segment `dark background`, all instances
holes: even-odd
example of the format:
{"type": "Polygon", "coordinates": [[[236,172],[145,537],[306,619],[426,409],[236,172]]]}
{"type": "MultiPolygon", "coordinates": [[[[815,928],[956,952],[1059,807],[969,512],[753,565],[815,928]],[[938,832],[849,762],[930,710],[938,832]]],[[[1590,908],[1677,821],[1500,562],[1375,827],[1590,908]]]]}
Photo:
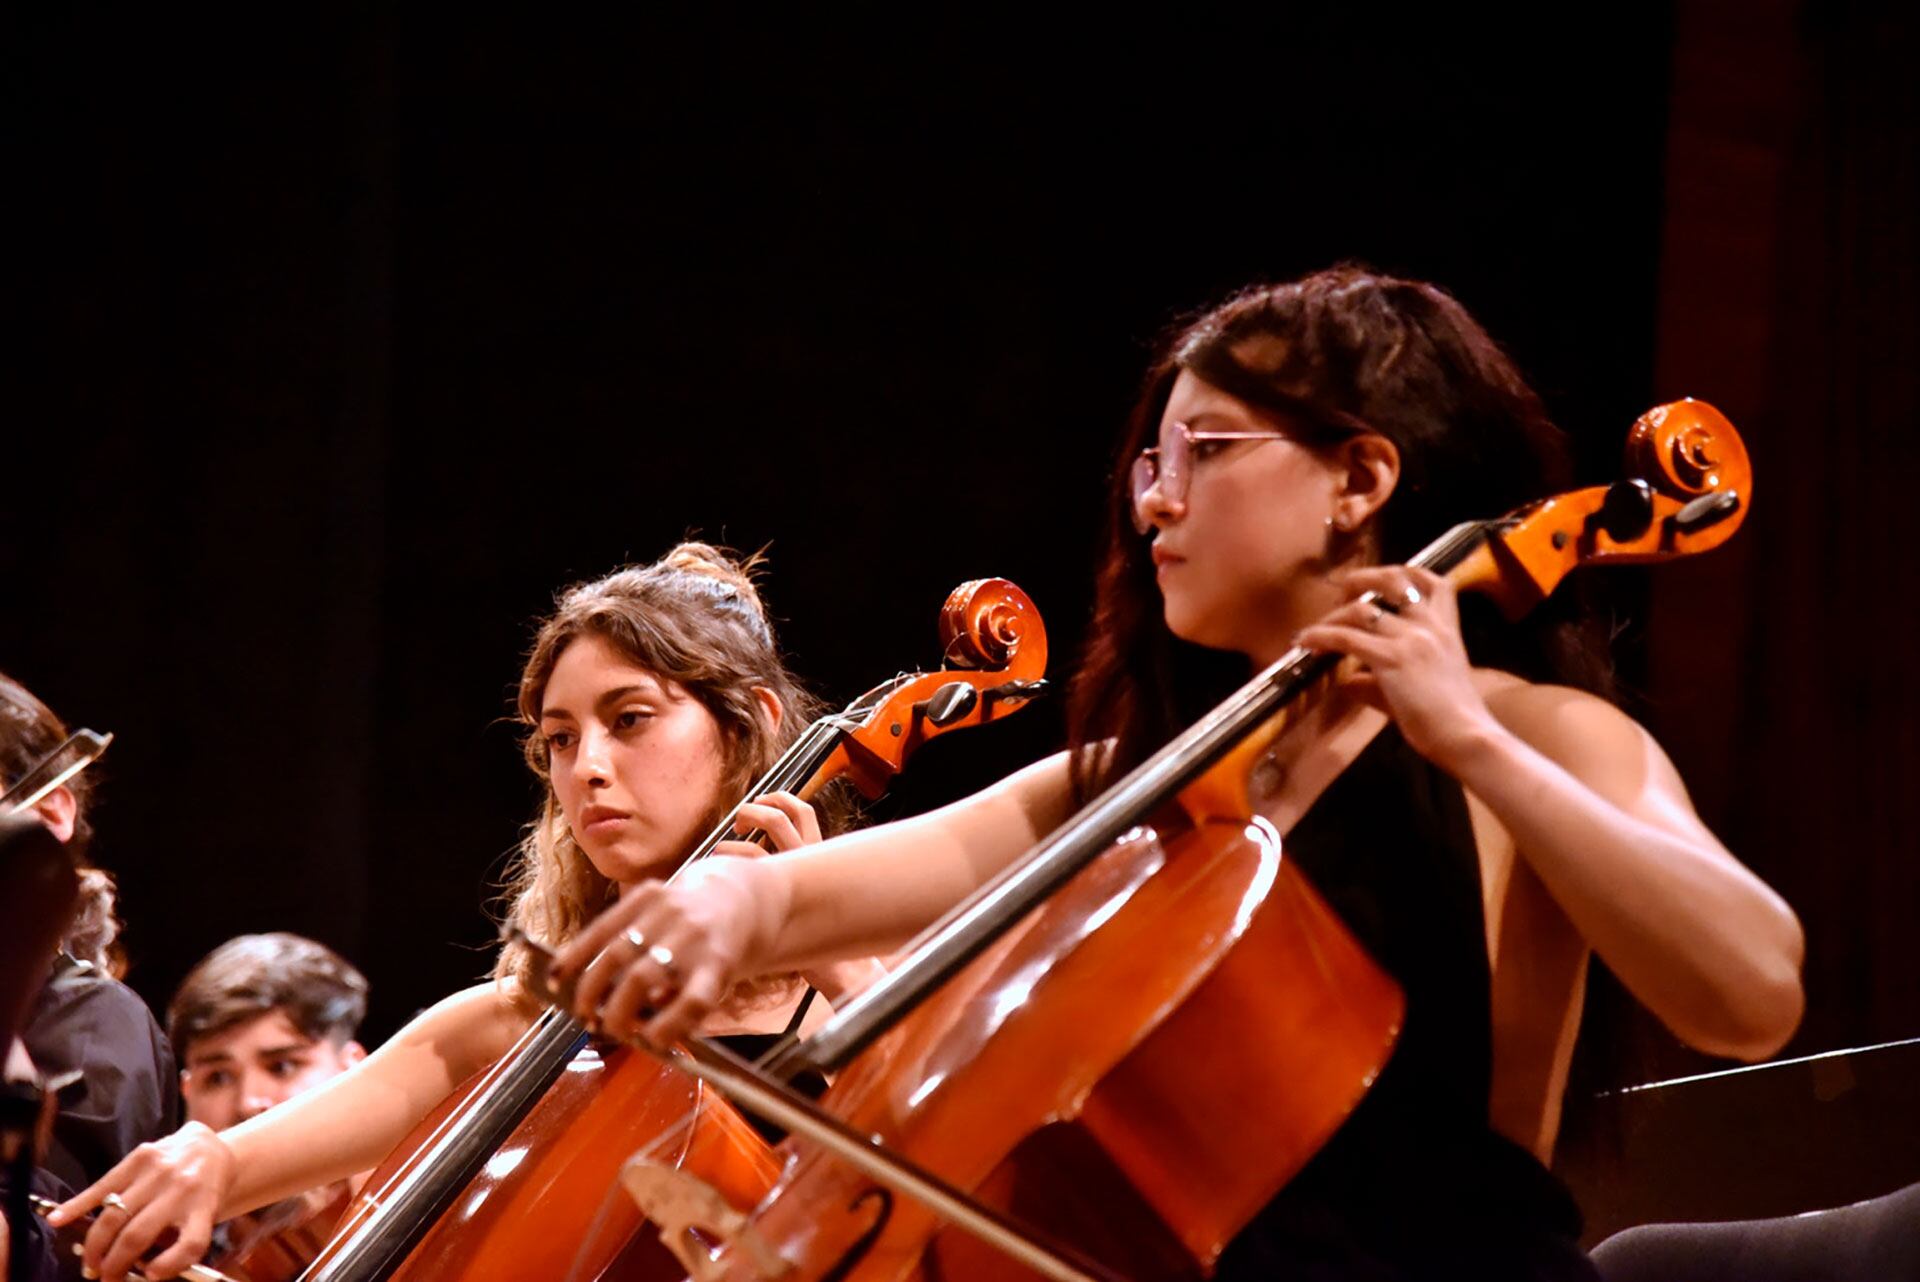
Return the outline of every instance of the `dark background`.
{"type": "MultiPolygon", "coordinates": [[[[798,671],[835,702],[935,655],[934,611],[961,578],[1011,576],[1039,602],[1063,662],[1084,628],[1096,523],[1121,417],[1157,329],[1237,285],[1351,259],[1445,283],[1513,350],[1576,443],[1587,478],[1610,479],[1629,421],[1652,403],[1691,393],[1718,403],[1745,431],[1759,476],[1753,520],[1725,554],[1610,584],[1637,711],[1669,742],[1711,824],[1801,911],[1810,935],[1804,1052],[1920,1034],[1920,845],[1905,814],[1920,743],[1913,579],[1903,544],[1917,420],[1914,18],[1905,5],[1799,6],[1775,2],[1589,11],[1581,24],[1221,15],[1042,29],[1012,13],[796,24],[309,13],[301,25],[66,14],[11,18],[12,288],[0,662],[73,722],[111,731],[95,857],[120,875],[133,985],[157,1005],[203,951],[236,932],[289,928],[334,944],[372,978],[374,1039],[489,965],[483,904],[534,798],[505,715],[529,625],[559,588],[698,533],[773,557],[765,588],[798,671]]],[[[1058,745],[1057,709],[935,745],[897,789],[903,809],[944,801],[1058,745]]],[[[1705,1062],[1645,1037],[1661,1072],[1705,1062]]]]}

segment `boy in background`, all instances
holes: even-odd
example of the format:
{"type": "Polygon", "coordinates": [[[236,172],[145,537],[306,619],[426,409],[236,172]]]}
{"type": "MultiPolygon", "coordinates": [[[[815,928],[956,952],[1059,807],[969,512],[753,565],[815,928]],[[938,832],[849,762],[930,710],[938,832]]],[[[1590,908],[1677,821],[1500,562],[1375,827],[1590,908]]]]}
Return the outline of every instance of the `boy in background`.
{"type": "Polygon", "coordinates": [[[280,932],[240,936],[224,943],[203,958],[186,977],[168,1007],[168,1036],[182,1065],[181,1084],[188,1117],[218,1130],[248,1119],[345,1071],[365,1057],[366,1051],[354,1038],[366,1010],[367,982],[358,970],[326,946],[298,935],[280,932]]]}

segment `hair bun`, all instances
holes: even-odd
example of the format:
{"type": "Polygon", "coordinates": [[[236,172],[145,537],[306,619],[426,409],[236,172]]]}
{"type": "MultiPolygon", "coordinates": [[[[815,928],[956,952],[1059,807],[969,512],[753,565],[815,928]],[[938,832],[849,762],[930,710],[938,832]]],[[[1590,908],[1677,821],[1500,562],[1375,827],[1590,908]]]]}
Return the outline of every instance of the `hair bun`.
{"type": "Polygon", "coordinates": [[[757,552],[742,558],[730,551],[702,541],[691,540],[682,542],[667,552],[655,565],[659,568],[703,577],[733,589],[745,606],[765,624],[767,612],[753,577],[766,563],[765,557],[757,552]]]}

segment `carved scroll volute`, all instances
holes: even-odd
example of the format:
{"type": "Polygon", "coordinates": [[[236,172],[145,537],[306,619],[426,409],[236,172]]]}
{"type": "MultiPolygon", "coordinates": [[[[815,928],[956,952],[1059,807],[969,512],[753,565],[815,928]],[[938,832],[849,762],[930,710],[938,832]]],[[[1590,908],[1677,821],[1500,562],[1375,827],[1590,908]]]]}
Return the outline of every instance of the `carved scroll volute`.
{"type": "Polygon", "coordinates": [[[951,592],[941,610],[939,628],[944,666],[939,671],[905,674],[863,696],[863,723],[847,731],[841,747],[823,764],[816,780],[845,777],[870,798],[876,796],[916,749],[928,741],[953,730],[990,723],[1026,706],[1046,689],[1047,637],[1040,614],[1026,594],[1010,581],[996,578],[965,582],[951,592]]]}
{"type": "MultiPolygon", "coordinates": [[[[1649,482],[1655,489],[1684,502],[1718,491],[1738,494],[1743,513],[1752,503],[1753,472],[1746,448],[1735,427],[1712,404],[1689,398],[1652,408],[1635,422],[1629,434],[1626,457],[1629,474],[1649,482]]],[[[1723,543],[1739,528],[1739,519],[1717,522],[1686,536],[1687,551],[1704,551],[1723,543]]]]}
{"type": "Polygon", "coordinates": [[[1034,680],[1044,675],[1048,655],[1045,629],[1032,602],[1020,588],[1006,579],[990,578],[964,582],[953,590],[942,607],[939,624],[943,655],[954,668],[995,671],[1007,680],[1034,680]]]}
{"type": "Polygon", "coordinates": [[[1733,425],[1710,404],[1689,399],[1654,407],[1638,419],[1630,430],[1626,455],[1629,478],[1610,485],[1571,491],[1530,505],[1508,516],[1486,544],[1449,574],[1458,589],[1489,593],[1509,618],[1519,618],[1552,591],[1565,575],[1580,565],[1650,563],[1710,550],[1723,544],[1739,528],[1751,506],[1752,472],[1746,449],[1733,425]]]}

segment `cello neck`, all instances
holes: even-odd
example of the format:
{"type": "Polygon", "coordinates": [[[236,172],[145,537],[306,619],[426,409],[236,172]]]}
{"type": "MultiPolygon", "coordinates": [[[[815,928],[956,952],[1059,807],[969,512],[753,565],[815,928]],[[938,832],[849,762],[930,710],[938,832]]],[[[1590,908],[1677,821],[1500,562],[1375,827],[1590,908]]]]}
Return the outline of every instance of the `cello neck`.
{"type": "MultiPolygon", "coordinates": [[[[938,671],[904,673],[863,694],[842,710],[814,721],[688,855],[674,875],[733,837],[741,806],[771,792],[788,792],[807,800],[838,778],[876,797],[919,745],[941,734],[999,719],[1025,706],[1045,687],[1046,636],[1038,612],[1018,586],[999,578],[965,582],[949,594],[940,616],[943,665],[938,671]]],[[[352,1224],[341,1232],[301,1282],[371,1282],[402,1262],[544,1098],[581,1051],[588,1036],[583,1025],[556,1008],[540,1016],[508,1053],[477,1079],[469,1092],[380,1188],[362,1192],[352,1224]]],[[[755,831],[743,837],[766,845],[766,834],[755,831]]],[[[537,958],[543,941],[527,940],[537,958]]]]}
{"type": "MultiPolygon", "coordinates": [[[[763,776],[747,789],[746,794],[695,847],[668,882],[692,864],[711,855],[721,842],[735,837],[733,825],[742,805],[773,792],[789,792],[806,800],[832,779],[826,768],[834,753],[840,748],[860,705],[856,703],[843,712],[818,718],[763,776]]],[[[757,829],[737,838],[764,843],[765,834],[757,829]]]]}
{"type": "MultiPolygon", "coordinates": [[[[922,934],[904,961],[872,985],[805,1042],[792,1047],[766,1067],[787,1079],[807,1069],[827,1073],[838,1071],[980,953],[1146,817],[1158,811],[1248,737],[1332,673],[1341,656],[1295,647],[1077,812],[1067,823],[922,934]]],[[[1409,562],[1445,575],[1466,563],[1503,521],[1461,523],[1409,562]]]]}
{"type": "Polygon", "coordinates": [[[570,1062],[586,1040],[584,1027],[550,1009],[542,1014],[511,1052],[480,1082],[472,1097],[454,1112],[413,1159],[372,1200],[377,1208],[355,1227],[350,1241],[301,1276],[299,1282],[367,1282],[385,1276],[430,1228],[570,1062]]]}
{"type": "MultiPolygon", "coordinates": [[[[377,1197],[377,1208],[357,1225],[352,1239],[302,1277],[301,1282],[362,1282],[383,1276],[409,1252],[526,1117],[584,1047],[589,1034],[582,1024],[558,1010],[549,1008],[479,1083],[468,1101],[461,1105],[377,1197]]],[[[817,719],[749,791],[747,800],[776,790],[799,792],[819,787],[822,766],[843,741],[845,712],[817,719]]],[[[699,843],[681,868],[709,854],[718,843],[732,836],[737,806],[699,843]]]]}

